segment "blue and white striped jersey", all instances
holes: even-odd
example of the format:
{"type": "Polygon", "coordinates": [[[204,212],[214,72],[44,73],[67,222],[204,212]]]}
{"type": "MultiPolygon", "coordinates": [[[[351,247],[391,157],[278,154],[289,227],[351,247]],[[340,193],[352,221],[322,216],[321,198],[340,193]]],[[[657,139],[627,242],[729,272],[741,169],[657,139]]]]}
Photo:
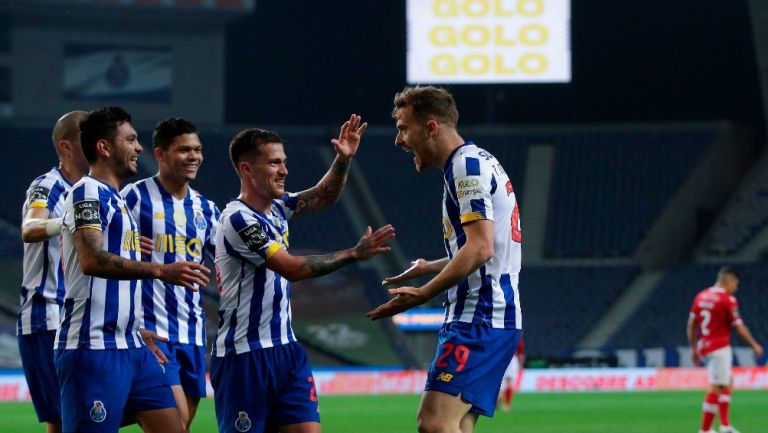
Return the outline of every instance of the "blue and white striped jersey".
{"type": "Polygon", "coordinates": [[[493,155],[468,141],[449,156],[444,171],[443,227],[445,247],[449,258],[453,258],[466,241],[463,224],[482,219],[494,221],[494,256],[476,271],[448,290],[445,303],[446,309],[445,324],[456,321],[477,324],[484,324],[495,328],[522,329],[522,318],[518,286],[518,277],[521,266],[521,230],[519,212],[512,184],[500,163],[493,155]]]}
{"type": "MultiPolygon", "coordinates": [[[[186,197],[180,200],[175,198],[163,188],[158,178],[154,176],[126,186],[121,192],[129,211],[137,221],[140,235],[153,239],[154,249],[152,255],[144,260],[167,264],[182,261],[202,263],[206,257],[213,263],[214,257],[214,239],[220,214],[214,203],[208,200],[193,189],[189,188],[186,197]]],[[[142,281],[142,327],[151,330],[173,342],[202,346],[206,345],[205,328],[205,316],[202,306],[202,293],[190,291],[183,286],[178,286],[158,280],[147,279],[142,281]]]]}
{"type": "Polygon", "coordinates": [[[297,201],[297,194],[285,194],[282,200],[273,200],[270,213],[259,212],[238,199],[230,202],[222,213],[219,229],[216,236],[216,271],[221,295],[218,330],[213,350],[213,356],[222,357],[229,353],[242,353],[254,350],[287,344],[296,341],[291,325],[290,282],[263,265],[279,249],[288,247],[288,220],[293,214],[297,201]]]}
{"type": "Polygon", "coordinates": [[[141,254],[138,227],[117,189],[90,176],[86,176],[74,185],[65,202],[63,226],[62,230],[66,295],[64,301],[63,318],[53,346],[58,349],[73,349],[81,347],[91,349],[118,349],[137,348],[143,345],[138,333],[141,310],[141,291],[137,280],[104,279],[83,274],[73,237],[76,230],[100,230],[103,237],[103,250],[127,259],[138,260],[141,254]]]}
{"type": "MultiPolygon", "coordinates": [[[[54,236],[42,242],[24,243],[23,270],[20,299],[20,306],[17,322],[17,335],[31,334],[39,330],[55,330],[59,327],[61,306],[64,300],[64,291],[63,270],[61,262],[61,236],[54,236]]],[[[36,208],[48,208],[50,218],[62,217],[65,197],[71,186],[59,169],[55,168],[36,178],[28,188],[22,210],[22,219],[29,210],[36,208]]]]}

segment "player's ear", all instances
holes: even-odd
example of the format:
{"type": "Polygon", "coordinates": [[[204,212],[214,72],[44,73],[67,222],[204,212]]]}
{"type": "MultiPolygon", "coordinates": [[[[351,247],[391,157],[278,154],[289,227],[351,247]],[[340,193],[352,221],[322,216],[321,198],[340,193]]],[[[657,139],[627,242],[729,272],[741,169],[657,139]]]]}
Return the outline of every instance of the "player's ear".
{"type": "Polygon", "coordinates": [[[242,161],[242,160],[237,164],[239,173],[243,175],[250,175],[251,173],[251,169],[250,164],[246,161],[242,161]]]}
{"type": "Polygon", "coordinates": [[[439,124],[433,119],[429,119],[426,125],[426,127],[427,131],[430,136],[436,135],[439,129],[439,124]]]}
{"type": "Polygon", "coordinates": [[[110,142],[105,139],[101,139],[97,141],[96,145],[97,155],[101,155],[107,158],[111,157],[111,146],[110,142]]]}
{"type": "Polygon", "coordinates": [[[155,157],[157,161],[163,160],[165,154],[161,147],[155,147],[153,152],[155,157]]]}

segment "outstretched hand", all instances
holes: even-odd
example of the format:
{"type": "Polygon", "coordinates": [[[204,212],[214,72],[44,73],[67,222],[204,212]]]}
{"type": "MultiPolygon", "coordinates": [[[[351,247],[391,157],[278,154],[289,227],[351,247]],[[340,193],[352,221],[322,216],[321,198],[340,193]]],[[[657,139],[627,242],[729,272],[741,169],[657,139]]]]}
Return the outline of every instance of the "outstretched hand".
{"type": "Polygon", "coordinates": [[[428,300],[421,292],[419,288],[407,286],[388,290],[388,294],[396,296],[386,303],[367,313],[366,316],[372,320],[376,320],[381,318],[390,317],[418,305],[422,304],[428,300]]]}
{"type": "Polygon", "coordinates": [[[427,266],[428,262],[421,258],[411,262],[410,267],[401,273],[395,276],[385,278],[382,282],[382,286],[397,284],[428,274],[427,266]]]}
{"type": "Polygon", "coordinates": [[[370,226],[367,227],[366,231],[354,248],[355,257],[359,260],[367,260],[380,253],[390,252],[391,248],[384,245],[395,237],[395,230],[393,226],[388,224],[373,232],[370,226]]]}
{"type": "Polygon", "coordinates": [[[348,160],[357,153],[361,138],[368,125],[367,122],[361,124],[361,116],[354,114],[352,114],[349,119],[342,125],[338,139],[332,139],[331,141],[333,144],[337,155],[344,160],[348,160]]]}

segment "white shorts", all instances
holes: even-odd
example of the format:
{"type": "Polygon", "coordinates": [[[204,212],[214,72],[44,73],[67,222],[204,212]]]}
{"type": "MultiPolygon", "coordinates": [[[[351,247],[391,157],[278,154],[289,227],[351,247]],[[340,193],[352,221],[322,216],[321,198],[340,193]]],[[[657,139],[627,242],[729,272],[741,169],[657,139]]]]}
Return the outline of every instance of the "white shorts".
{"type": "Polygon", "coordinates": [[[504,374],[504,379],[508,379],[515,380],[519,373],[520,368],[520,364],[517,355],[513,356],[513,357],[504,374]]]}
{"type": "Polygon", "coordinates": [[[714,351],[705,356],[705,362],[707,367],[709,384],[713,385],[730,386],[731,382],[732,364],[732,359],[733,355],[731,346],[727,346],[714,351]]]}

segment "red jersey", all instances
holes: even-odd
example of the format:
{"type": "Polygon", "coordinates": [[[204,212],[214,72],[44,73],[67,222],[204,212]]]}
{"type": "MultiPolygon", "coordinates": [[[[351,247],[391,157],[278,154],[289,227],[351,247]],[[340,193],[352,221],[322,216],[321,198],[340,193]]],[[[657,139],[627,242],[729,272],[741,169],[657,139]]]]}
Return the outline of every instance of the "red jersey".
{"type": "Polygon", "coordinates": [[[729,294],[724,288],[713,287],[700,291],[695,298],[690,311],[690,317],[695,318],[696,324],[699,330],[698,349],[700,354],[704,356],[714,351],[730,345],[730,335],[732,326],[742,323],[738,308],[738,303],[735,297],[729,294]]]}

